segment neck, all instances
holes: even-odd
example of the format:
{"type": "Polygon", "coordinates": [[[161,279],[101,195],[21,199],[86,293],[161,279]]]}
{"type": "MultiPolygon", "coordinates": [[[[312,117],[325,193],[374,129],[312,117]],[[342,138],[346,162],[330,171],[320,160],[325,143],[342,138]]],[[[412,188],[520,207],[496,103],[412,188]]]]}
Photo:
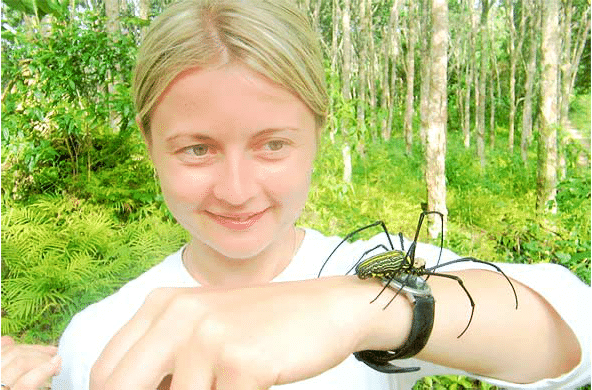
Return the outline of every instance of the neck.
{"type": "Polygon", "coordinates": [[[218,252],[199,240],[192,239],[183,252],[183,263],[192,277],[202,285],[229,287],[233,288],[250,285],[270,282],[288,266],[296,252],[304,236],[304,231],[292,226],[281,236],[256,255],[245,258],[229,258],[218,252]]]}

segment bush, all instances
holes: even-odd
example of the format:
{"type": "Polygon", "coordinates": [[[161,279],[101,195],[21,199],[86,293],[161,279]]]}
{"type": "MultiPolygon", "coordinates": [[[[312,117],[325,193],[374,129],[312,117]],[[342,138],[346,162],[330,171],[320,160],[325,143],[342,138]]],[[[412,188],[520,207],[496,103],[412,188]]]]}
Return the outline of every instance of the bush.
{"type": "Polygon", "coordinates": [[[2,195],[15,200],[25,200],[40,194],[61,194],[67,192],[77,195],[75,189],[84,186],[84,180],[103,167],[119,165],[131,160],[138,154],[136,144],[143,144],[135,130],[133,106],[129,94],[129,80],[136,48],[135,38],[131,34],[112,36],[105,32],[103,19],[89,12],[79,15],[80,19],[73,22],[54,21],[43,36],[39,33],[2,31],[2,72],[3,88],[2,111],[2,195]]]}

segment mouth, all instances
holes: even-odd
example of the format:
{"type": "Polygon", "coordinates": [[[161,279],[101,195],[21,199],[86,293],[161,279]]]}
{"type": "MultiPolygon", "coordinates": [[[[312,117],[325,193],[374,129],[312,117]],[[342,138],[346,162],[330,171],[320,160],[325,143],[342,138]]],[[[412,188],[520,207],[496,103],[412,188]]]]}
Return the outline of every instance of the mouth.
{"type": "Polygon", "coordinates": [[[217,223],[223,226],[232,230],[237,230],[237,231],[249,229],[252,226],[269,210],[265,208],[265,210],[257,212],[253,212],[232,214],[218,214],[207,211],[203,213],[209,217],[217,223]]]}

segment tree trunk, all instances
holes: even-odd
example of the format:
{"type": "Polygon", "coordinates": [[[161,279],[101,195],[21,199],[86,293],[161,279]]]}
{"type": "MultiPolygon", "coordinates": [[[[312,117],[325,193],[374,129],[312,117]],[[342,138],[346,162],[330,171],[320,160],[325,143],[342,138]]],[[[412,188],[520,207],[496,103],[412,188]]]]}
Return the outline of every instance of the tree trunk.
{"type": "Polygon", "coordinates": [[[105,8],[105,13],[107,20],[106,27],[107,31],[111,33],[115,33],[119,31],[119,19],[118,21],[119,13],[119,0],[104,0],[105,8]]]}
{"type": "Polygon", "coordinates": [[[421,14],[420,20],[421,22],[421,26],[420,30],[422,31],[420,42],[420,51],[421,55],[420,68],[420,116],[420,128],[419,130],[421,143],[425,148],[429,121],[428,117],[429,111],[430,85],[430,52],[431,26],[430,17],[429,0],[422,0],[420,4],[421,14]]]}
{"type": "MultiPolygon", "coordinates": [[[[114,40],[120,30],[119,17],[119,0],[105,0],[105,12],[107,20],[106,25],[106,30],[111,34],[114,40]]],[[[109,112],[109,117],[110,127],[113,132],[117,132],[119,124],[121,120],[121,116],[110,103],[109,112]]],[[[115,84],[117,83],[116,79],[117,75],[112,75],[110,70],[107,75],[106,86],[109,95],[115,94],[115,84]]]]}
{"type": "Polygon", "coordinates": [[[481,51],[478,88],[477,106],[476,121],[477,149],[477,154],[480,161],[481,168],[485,168],[485,113],[486,95],[487,56],[488,49],[487,44],[487,35],[488,15],[489,5],[488,0],[482,0],[482,10],[480,26],[480,51],[481,51]]]}
{"type": "Polygon", "coordinates": [[[560,70],[561,78],[561,93],[559,97],[560,105],[560,123],[562,128],[566,128],[569,120],[568,116],[569,108],[569,97],[571,93],[570,89],[571,73],[572,68],[571,63],[571,46],[572,36],[571,32],[572,24],[572,0],[565,0],[561,23],[561,39],[562,43],[561,58],[561,66],[560,70]]]}
{"type": "Polygon", "coordinates": [[[489,129],[490,127],[490,149],[494,151],[495,145],[496,134],[495,117],[495,107],[496,107],[495,103],[494,90],[495,90],[494,86],[494,82],[493,77],[490,82],[489,94],[490,122],[489,129]]]}
{"type": "MultiPolygon", "coordinates": [[[[387,55],[383,62],[381,77],[381,87],[382,91],[381,108],[382,106],[381,133],[382,139],[388,141],[391,135],[391,129],[388,123],[388,112],[391,108],[391,94],[389,78],[389,56],[387,55]]],[[[389,53],[388,39],[383,39],[382,46],[382,51],[385,53],[389,53]]],[[[383,28],[384,36],[388,36],[389,28],[383,28]]]]}
{"type": "Polygon", "coordinates": [[[515,128],[516,102],[516,94],[515,90],[516,82],[516,70],[517,54],[520,50],[516,50],[516,31],[514,19],[514,4],[512,0],[507,0],[507,22],[509,29],[508,51],[510,64],[509,85],[509,97],[510,101],[509,114],[509,122],[508,145],[510,153],[513,153],[514,146],[515,128]]]}
{"type": "MultiPolygon", "coordinates": [[[[351,87],[350,89],[351,77],[352,53],[350,27],[350,0],[344,0],[342,12],[343,44],[343,58],[342,81],[343,81],[342,90],[343,97],[345,104],[351,104],[351,87]]],[[[342,133],[344,141],[344,146],[342,150],[343,156],[343,165],[344,169],[343,174],[343,178],[344,182],[349,183],[351,182],[352,169],[351,162],[351,149],[349,145],[348,134],[348,129],[351,125],[348,120],[342,120],[342,133]]]]}
{"type": "MultiPolygon", "coordinates": [[[[368,34],[372,33],[368,30],[367,13],[366,0],[360,0],[359,8],[360,12],[359,16],[360,24],[360,28],[358,44],[359,44],[360,50],[359,58],[357,62],[358,66],[358,86],[357,107],[357,128],[366,128],[366,113],[367,91],[368,76],[367,76],[369,60],[368,55],[368,43],[373,37],[368,38],[368,34]]],[[[360,142],[364,142],[361,136],[358,142],[358,146],[360,146],[360,142]]]]}
{"type": "Polygon", "coordinates": [[[375,68],[377,61],[377,54],[373,35],[374,29],[372,19],[371,9],[372,4],[370,0],[365,4],[367,4],[369,16],[367,19],[368,23],[369,39],[369,54],[368,77],[369,81],[368,85],[369,91],[369,101],[370,109],[369,128],[372,133],[372,138],[374,142],[377,137],[376,129],[377,127],[376,122],[377,104],[376,77],[375,68]]]}
{"type": "Polygon", "coordinates": [[[528,158],[528,149],[532,140],[533,116],[533,105],[534,83],[536,77],[537,49],[537,33],[540,29],[540,10],[535,2],[528,1],[524,3],[525,7],[524,11],[529,11],[532,16],[527,42],[529,42],[529,52],[525,71],[526,75],[525,86],[525,93],[522,114],[521,149],[522,160],[526,165],[528,158]]]}
{"type": "Polygon", "coordinates": [[[463,119],[462,123],[463,139],[464,146],[468,149],[471,143],[471,94],[476,66],[476,62],[474,54],[476,50],[475,36],[476,26],[475,28],[474,8],[472,2],[468,0],[465,6],[468,17],[467,25],[468,23],[465,54],[466,60],[464,72],[465,88],[463,97],[464,101],[463,108],[463,119]]]}
{"type": "Polygon", "coordinates": [[[569,138],[565,131],[569,126],[569,120],[568,116],[569,110],[571,71],[571,47],[572,33],[571,35],[573,9],[571,0],[564,0],[563,7],[562,18],[560,22],[561,26],[561,59],[560,74],[561,78],[559,100],[559,127],[561,131],[558,135],[558,176],[561,181],[567,176],[567,163],[565,154],[567,145],[569,142],[569,138]]]}
{"type": "Polygon", "coordinates": [[[552,214],[556,212],[557,159],[557,128],[559,124],[558,101],[558,69],[560,49],[559,24],[558,20],[559,8],[558,0],[547,0],[543,3],[542,34],[542,44],[541,48],[542,58],[541,99],[542,103],[540,117],[540,128],[538,151],[537,194],[537,208],[541,211],[551,210],[552,214]]]}
{"type": "Polygon", "coordinates": [[[466,149],[470,148],[471,127],[470,123],[471,115],[471,80],[473,79],[472,72],[472,60],[468,59],[466,64],[465,79],[466,80],[464,94],[464,101],[463,108],[464,112],[463,117],[463,123],[462,127],[463,131],[463,143],[466,149]]]}
{"type": "Polygon", "coordinates": [[[406,59],[406,93],[405,106],[404,129],[406,148],[406,154],[411,156],[413,144],[413,125],[414,103],[415,54],[415,50],[417,29],[417,5],[415,0],[411,0],[409,3],[408,28],[406,59]]]}
{"type": "Polygon", "coordinates": [[[388,113],[387,125],[389,133],[392,131],[394,124],[394,118],[397,92],[397,60],[399,59],[400,51],[399,26],[399,16],[400,0],[393,0],[390,14],[389,25],[390,59],[391,57],[390,66],[391,67],[390,74],[390,106],[388,113]]]}
{"type": "Polygon", "coordinates": [[[430,94],[428,119],[429,123],[426,141],[426,181],[428,210],[441,212],[444,216],[444,232],[440,232],[440,225],[436,219],[430,217],[428,231],[432,238],[436,238],[440,233],[445,234],[447,223],[445,166],[447,119],[447,87],[448,37],[449,33],[448,26],[448,5],[447,0],[432,0],[432,22],[433,30],[430,42],[430,94]]]}
{"type": "MultiPolygon", "coordinates": [[[[337,75],[339,72],[338,66],[339,48],[338,32],[340,23],[336,22],[341,18],[339,2],[336,0],[332,2],[332,20],[335,21],[332,25],[332,32],[331,51],[330,55],[331,59],[331,69],[332,75],[337,75]]],[[[332,143],[335,143],[335,138],[339,124],[337,124],[333,121],[330,122],[329,136],[332,143]]],[[[329,108],[331,117],[335,116],[334,109],[336,105],[335,99],[336,95],[335,93],[330,93],[331,103],[329,108]]],[[[335,84],[331,83],[328,88],[333,88],[335,84]]]]}

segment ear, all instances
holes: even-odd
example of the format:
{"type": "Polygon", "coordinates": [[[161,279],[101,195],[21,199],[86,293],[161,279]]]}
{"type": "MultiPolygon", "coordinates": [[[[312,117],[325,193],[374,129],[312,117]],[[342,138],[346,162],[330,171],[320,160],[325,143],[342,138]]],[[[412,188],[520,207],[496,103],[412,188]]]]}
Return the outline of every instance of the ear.
{"type": "Polygon", "coordinates": [[[152,143],[151,134],[147,132],[142,123],[141,117],[138,113],[135,118],[136,123],[141,132],[144,141],[147,147],[150,157],[152,157],[152,143]]]}

